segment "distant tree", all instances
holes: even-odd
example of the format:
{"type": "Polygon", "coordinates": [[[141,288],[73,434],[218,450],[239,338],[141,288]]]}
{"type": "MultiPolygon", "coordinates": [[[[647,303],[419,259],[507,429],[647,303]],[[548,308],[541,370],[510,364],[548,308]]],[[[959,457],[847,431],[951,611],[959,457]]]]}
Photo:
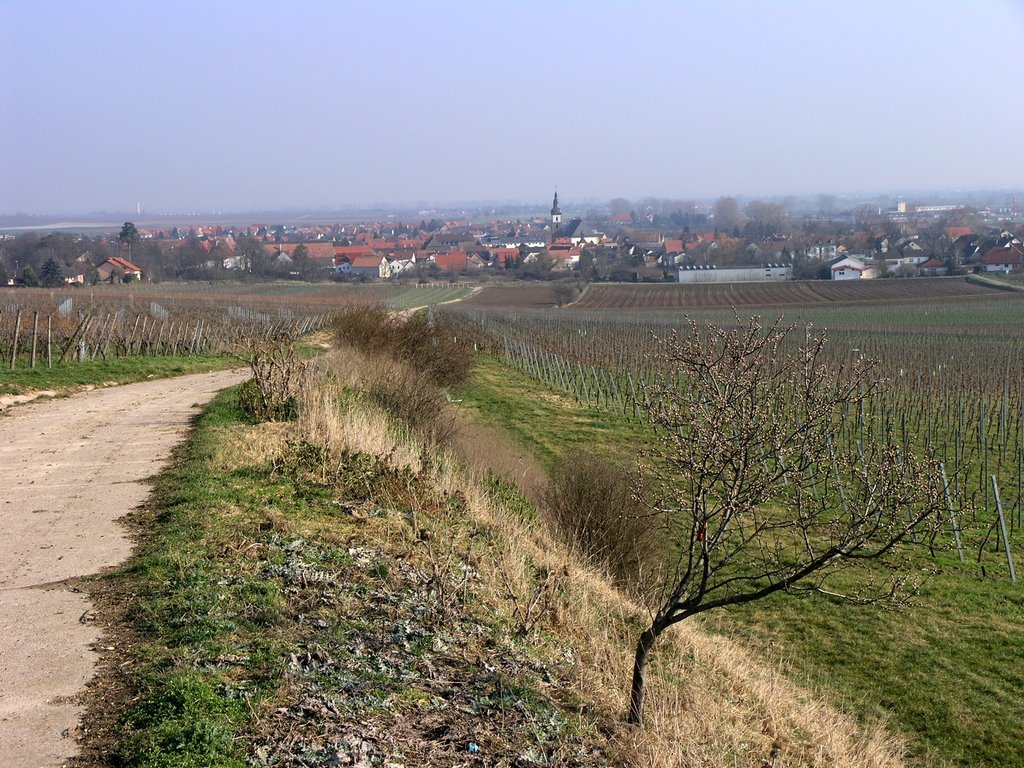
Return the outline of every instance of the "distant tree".
{"type": "Polygon", "coordinates": [[[135,225],[131,222],[125,222],[118,236],[118,240],[123,250],[127,249],[127,258],[131,260],[133,247],[139,243],[141,238],[135,225]]]}
{"type": "Polygon", "coordinates": [[[121,244],[130,245],[136,244],[141,241],[140,235],[134,223],[129,221],[124,223],[118,236],[118,239],[121,244]]]}
{"type": "Polygon", "coordinates": [[[629,200],[622,198],[614,198],[609,203],[609,208],[611,215],[616,216],[629,214],[633,209],[633,205],[629,200]]]}
{"type": "Polygon", "coordinates": [[[576,270],[581,280],[587,283],[596,277],[596,260],[593,252],[588,249],[584,249],[581,253],[576,266],[576,270]]]}
{"type": "Polygon", "coordinates": [[[56,259],[51,256],[43,265],[39,277],[39,281],[42,286],[51,288],[60,286],[64,283],[62,270],[56,259]]]}
{"type": "Polygon", "coordinates": [[[305,244],[299,244],[292,253],[293,269],[304,280],[309,281],[312,277],[315,265],[310,258],[308,249],[305,244]]]}
{"type": "Polygon", "coordinates": [[[112,285],[113,284],[119,283],[124,281],[125,274],[124,270],[120,267],[113,267],[110,272],[109,281],[112,285]]]}
{"type": "Polygon", "coordinates": [[[5,286],[8,284],[9,278],[5,267],[2,261],[0,261],[0,286],[5,286]]]}
{"type": "Polygon", "coordinates": [[[739,223],[739,207],[738,203],[734,197],[721,197],[714,203],[713,210],[715,228],[721,231],[732,231],[739,223]]]}
{"type": "Polygon", "coordinates": [[[628,715],[629,722],[642,723],[646,668],[652,649],[666,628],[707,611],[763,600],[778,592],[804,593],[817,592],[862,603],[900,603],[918,587],[911,575],[909,550],[918,540],[926,548],[944,507],[944,487],[937,460],[906,451],[897,431],[879,427],[876,438],[865,443],[843,438],[845,422],[870,409],[879,385],[870,365],[859,359],[844,367],[826,363],[825,338],[807,331],[796,346],[787,342],[791,329],[776,323],[764,328],[756,317],[734,329],[700,328],[692,321],[684,338],[673,334],[664,341],[659,359],[669,372],[645,397],[647,415],[655,433],[640,457],[645,483],[635,489],[648,511],[648,524],[663,533],[664,574],[650,590],[651,622],[639,637],[636,649],[628,715]]]}
{"type": "Polygon", "coordinates": [[[857,206],[854,210],[855,221],[858,228],[873,232],[879,227],[883,219],[878,206],[869,204],[862,204],[857,206]]]}
{"type": "Polygon", "coordinates": [[[34,269],[30,266],[26,266],[22,271],[21,280],[24,285],[30,287],[39,287],[39,279],[34,269]]]}
{"type": "Polygon", "coordinates": [[[747,236],[753,238],[766,238],[781,231],[787,214],[785,209],[781,204],[755,200],[747,205],[745,210],[747,218],[746,231],[747,236]]]}
{"type": "Polygon", "coordinates": [[[793,269],[793,279],[822,279],[826,280],[831,278],[831,270],[828,262],[817,259],[813,259],[804,257],[798,257],[793,259],[792,269],[793,269]]]}
{"type": "Polygon", "coordinates": [[[253,237],[241,236],[236,241],[236,254],[240,260],[240,268],[247,273],[256,277],[262,277],[266,275],[270,265],[270,260],[263,242],[253,237]]]}
{"type": "Polygon", "coordinates": [[[131,261],[142,269],[147,281],[159,282],[167,277],[168,260],[158,244],[152,240],[145,240],[134,250],[131,261]]]}
{"type": "Polygon", "coordinates": [[[817,200],[819,213],[824,216],[830,216],[834,213],[836,202],[836,196],[829,194],[819,194],[817,200]]]}
{"type": "Polygon", "coordinates": [[[526,279],[544,279],[548,277],[554,264],[554,260],[546,251],[537,255],[530,261],[521,261],[518,269],[519,277],[526,279]]]}
{"type": "Polygon", "coordinates": [[[95,266],[89,266],[85,271],[84,275],[85,283],[92,285],[97,285],[100,281],[99,273],[95,266]]]}
{"type": "Polygon", "coordinates": [[[552,287],[557,307],[561,307],[568,303],[572,302],[576,297],[578,293],[578,287],[574,284],[563,282],[558,282],[552,287]]]}

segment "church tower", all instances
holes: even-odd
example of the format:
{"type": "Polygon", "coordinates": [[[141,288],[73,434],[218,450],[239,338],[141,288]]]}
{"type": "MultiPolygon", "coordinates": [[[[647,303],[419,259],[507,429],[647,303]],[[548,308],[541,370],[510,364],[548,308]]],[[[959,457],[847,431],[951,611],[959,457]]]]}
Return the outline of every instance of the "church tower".
{"type": "Polygon", "coordinates": [[[553,240],[557,231],[561,228],[562,217],[561,212],[559,207],[557,191],[554,194],[553,204],[551,211],[551,236],[553,240]]]}

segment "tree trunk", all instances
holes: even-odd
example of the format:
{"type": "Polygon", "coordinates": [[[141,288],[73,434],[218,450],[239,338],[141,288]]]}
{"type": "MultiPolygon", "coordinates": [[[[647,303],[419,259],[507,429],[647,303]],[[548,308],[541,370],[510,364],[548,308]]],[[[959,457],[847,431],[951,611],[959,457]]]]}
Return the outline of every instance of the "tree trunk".
{"type": "Polygon", "coordinates": [[[631,688],[629,709],[627,721],[631,724],[642,725],[646,668],[651,650],[660,632],[654,624],[641,635],[637,644],[631,688]]]}

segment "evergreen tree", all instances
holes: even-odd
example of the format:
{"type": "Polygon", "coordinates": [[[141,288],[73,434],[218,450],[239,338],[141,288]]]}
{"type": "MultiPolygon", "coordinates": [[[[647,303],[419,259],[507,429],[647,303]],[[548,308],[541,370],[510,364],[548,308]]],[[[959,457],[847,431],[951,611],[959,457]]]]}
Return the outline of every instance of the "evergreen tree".
{"type": "Polygon", "coordinates": [[[39,279],[34,269],[30,266],[26,266],[22,272],[22,281],[25,286],[30,287],[39,287],[39,279]]]}
{"type": "Polygon", "coordinates": [[[134,223],[130,222],[125,222],[119,234],[118,239],[121,244],[128,245],[132,245],[137,244],[140,240],[140,235],[134,223]]]}
{"type": "Polygon", "coordinates": [[[51,256],[43,265],[41,269],[39,282],[42,286],[51,288],[59,286],[63,284],[63,273],[61,268],[56,259],[51,256]]]}

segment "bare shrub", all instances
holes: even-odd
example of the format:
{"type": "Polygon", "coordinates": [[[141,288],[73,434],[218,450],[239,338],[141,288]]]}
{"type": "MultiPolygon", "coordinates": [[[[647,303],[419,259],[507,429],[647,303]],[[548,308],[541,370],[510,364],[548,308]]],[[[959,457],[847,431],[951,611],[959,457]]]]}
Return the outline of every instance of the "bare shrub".
{"type": "Polygon", "coordinates": [[[293,420],[297,416],[298,404],[297,396],[300,389],[304,368],[303,362],[297,358],[294,340],[290,335],[283,334],[270,338],[249,338],[235,355],[250,367],[252,378],[239,389],[239,405],[248,416],[257,422],[293,420]]]}
{"type": "Polygon", "coordinates": [[[394,317],[384,306],[359,306],[346,309],[333,324],[333,335],[340,344],[352,346],[366,353],[380,352],[392,349],[394,345],[394,317]]]}
{"type": "Polygon", "coordinates": [[[660,535],[647,512],[637,500],[634,490],[638,478],[613,462],[578,453],[566,457],[552,474],[551,480],[542,493],[542,508],[545,521],[579,558],[606,571],[615,584],[635,596],[642,596],[657,570],[660,535]]]}
{"type": "Polygon", "coordinates": [[[426,373],[437,386],[448,388],[458,387],[467,381],[472,371],[472,353],[467,345],[458,341],[455,329],[446,317],[429,313],[418,313],[404,320],[397,329],[398,358],[415,366],[417,370],[426,373]]]}

